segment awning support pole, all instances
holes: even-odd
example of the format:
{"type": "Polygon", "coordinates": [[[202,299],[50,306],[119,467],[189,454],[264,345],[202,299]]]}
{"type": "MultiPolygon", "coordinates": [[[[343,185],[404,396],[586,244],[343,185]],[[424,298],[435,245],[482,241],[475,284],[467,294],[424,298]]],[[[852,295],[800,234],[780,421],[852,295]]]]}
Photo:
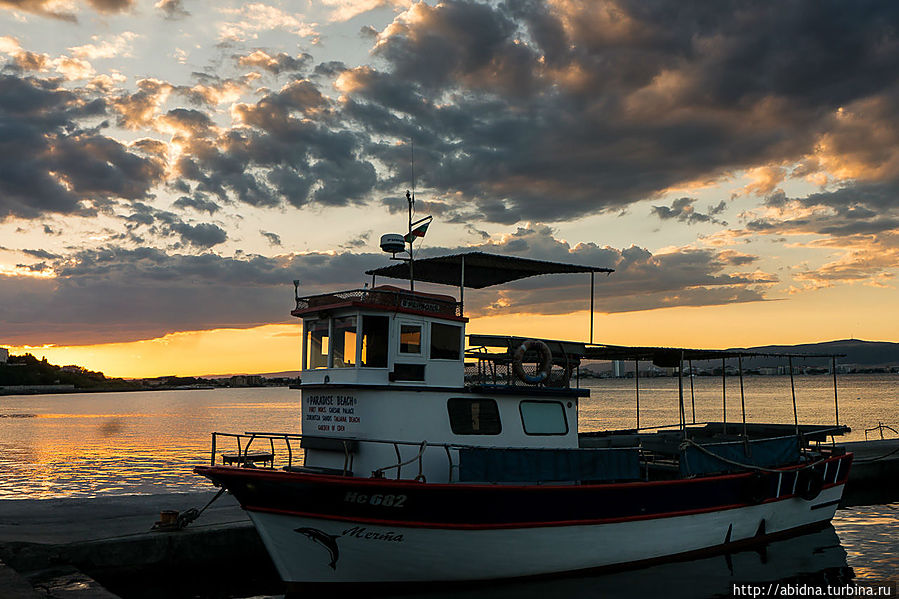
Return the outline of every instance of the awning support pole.
{"type": "Polygon", "coordinates": [[[727,435],[727,423],[726,400],[726,358],[722,358],[722,398],[723,420],[723,434],[727,435]]]}
{"type": "Polygon", "coordinates": [[[639,383],[639,361],[637,358],[635,361],[635,381],[636,403],[636,426],[639,431],[640,428],[640,406],[639,383]]]}
{"type": "Polygon", "coordinates": [[[746,420],[745,403],[744,390],[743,377],[742,360],[742,356],[738,356],[738,364],[740,384],[740,391],[741,405],[742,417],[743,433],[744,439],[748,438],[746,420]]]}
{"type": "Polygon", "coordinates": [[[594,341],[594,274],[595,274],[592,270],[590,273],[590,337],[589,342],[592,344],[594,341]]]}
{"type": "Polygon", "coordinates": [[[834,395],[835,417],[835,425],[839,427],[839,416],[838,401],[837,380],[836,361],[836,357],[832,355],[832,367],[834,390],[834,395]]]}
{"type": "Polygon", "coordinates": [[[792,356],[788,356],[788,360],[790,375],[791,391],[794,415],[794,419],[795,431],[797,436],[799,435],[798,416],[795,389],[793,367],[792,356]]]}
{"type": "Polygon", "coordinates": [[[464,298],[465,276],[465,258],[464,253],[461,257],[460,289],[460,316],[464,316],[464,298]]]}
{"type": "Polygon", "coordinates": [[[696,423],[695,416],[695,406],[694,383],[694,372],[692,364],[692,360],[688,361],[690,373],[691,402],[692,416],[692,423],[695,424],[696,423]]]}
{"type": "Polygon", "coordinates": [[[683,382],[683,372],[684,356],[682,350],[678,366],[678,377],[679,397],[679,401],[680,423],[683,436],[686,440],[685,412],[683,382]]]}

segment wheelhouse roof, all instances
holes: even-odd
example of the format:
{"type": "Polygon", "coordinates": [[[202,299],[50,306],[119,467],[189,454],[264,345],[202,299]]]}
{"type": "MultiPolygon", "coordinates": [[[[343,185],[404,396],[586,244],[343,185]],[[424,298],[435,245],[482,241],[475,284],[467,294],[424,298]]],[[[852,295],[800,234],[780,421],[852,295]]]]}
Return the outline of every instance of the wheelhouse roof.
{"type": "MultiPolygon", "coordinates": [[[[460,287],[464,279],[464,287],[478,289],[509,282],[537,275],[575,273],[612,273],[614,269],[554,262],[493,254],[476,251],[414,260],[414,280],[460,287]]],[[[411,277],[408,261],[367,271],[365,274],[407,280],[411,277]]]]}

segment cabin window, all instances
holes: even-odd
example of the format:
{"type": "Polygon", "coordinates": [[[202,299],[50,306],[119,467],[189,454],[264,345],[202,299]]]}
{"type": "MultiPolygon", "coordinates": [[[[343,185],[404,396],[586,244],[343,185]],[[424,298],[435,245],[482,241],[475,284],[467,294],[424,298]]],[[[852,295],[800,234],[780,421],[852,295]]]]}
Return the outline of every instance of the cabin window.
{"type": "Polygon", "coordinates": [[[524,433],[531,435],[563,435],[568,433],[568,426],[565,411],[562,403],[553,401],[523,401],[519,403],[524,433]]]}
{"type": "Polygon", "coordinates": [[[307,356],[306,365],[308,369],[328,368],[329,336],[329,319],[323,319],[321,320],[312,320],[306,321],[306,346],[307,356]]]}
{"type": "Polygon", "coordinates": [[[496,435],[501,433],[501,424],[496,400],[487,399],[450,398],[448,402],[448,410],[451,428],[453,433],[459,435],[496,435]]]}
{"type": "Polygon", "coordinates": [[[389,334],[389,317],[363,315],[362,320],[362,343],[360,361],[361,366],[365,367],[386,368],[388,364],[389,334]]]}
{"type": "Polygon", "coordinates": [[[404,324],[400,324],[400,345],[399,349],[400,353],[413,354],[421,354],[421,332],[422,328],[420,325],[404,324]]]}
{"type": "Polygon", "coordinates": [[[357,337],[356,328],[356,316],[333,318],[332,367],[337,368],[351,368],[356,366],[356,341],[357,337]]]}
{"type": "Polygon", "coordinates": [[[432,323],[431,327],[430,342],[430,358],[435,359],[458,360],[461,355],[461,327],[457,326],[437,323],[432,323]]]}

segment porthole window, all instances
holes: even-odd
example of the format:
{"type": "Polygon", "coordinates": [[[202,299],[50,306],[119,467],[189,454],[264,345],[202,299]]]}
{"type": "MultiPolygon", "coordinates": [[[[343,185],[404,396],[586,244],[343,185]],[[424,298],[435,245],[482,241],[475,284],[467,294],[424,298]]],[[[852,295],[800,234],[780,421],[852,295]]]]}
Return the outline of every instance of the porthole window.
{"type": "Polygon", "coordinates": [[[448,410],[451,428],[453,433],[459,435],[496,435],[502,432],[497,403],[492,399],[450,398],[448,402],[448,410]]]}
{"type": "Polygon", "coordinates": [[[520,410],[524,432],[529,435],[563,435],[568,433],[568,425],[564,407],[561,402],[549,401],[529,401],[520,402],[520,410]]]}

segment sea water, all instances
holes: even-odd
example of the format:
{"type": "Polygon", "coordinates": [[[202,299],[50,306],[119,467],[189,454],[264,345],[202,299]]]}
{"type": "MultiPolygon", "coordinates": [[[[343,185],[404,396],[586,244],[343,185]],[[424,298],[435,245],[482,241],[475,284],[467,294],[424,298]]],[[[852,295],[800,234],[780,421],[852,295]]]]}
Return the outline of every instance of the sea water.
{"type": "MultiPolygon", "coordinates": [[[[208,481],[191,473],[193,466],[210,462],[211,432],[267,431],[285,433],[300,433],[300,391],[283,388],[230,389],[15,396],[0,396],[0,500],[202,491],[211,490],[208,481]]],[[[721,589],[736,581],[761,579],[780,580],[801,575],[829,579],[897,580],[899,572],[899,504],[839,509],[831,527],[802,540],[773,544],[768,552],[747,552],[643,570],[639,574],[566,579],[549,588],[536,585],[495,587],[487,596],[531,596],[532,592],[562,592],[569,596],[646,596],[664,588],[667,596],[733,596],[721,589]],[[690,586],[698,575],[711,586],[701,590],[690,586]],[[638,580],[648,581],[645,588],[631,586],[638,580]]],[[[883,423],[899,430],[899,375],[846,375],[839,378],[836,404],[831,376],[795,376],[796,405],[800,424],[844,424],[853,428],[846,440],[865,440],[865,430],[883,423]]],[[[720,421],[725,410],[728,422],[741,422],[745,411],[747,422],[792,422],[794,410],[789,376],[744,376],[742,402],[739,377],[729,376],[722,394],[721,377],[684,378],[684,407],[688,422],[720,421]]],[[[596,379],[580,381],[592,394],[579,402],[579,430],[632,428],[636,425],[636,382],[632,379],[596,379]]],[[[679,408],[678,380],[672,377],[639,378],[640,427],[677,423],[679,408]]],[[[869,431],[868,438],[880,438],[880,431],[869,431]]]]}

